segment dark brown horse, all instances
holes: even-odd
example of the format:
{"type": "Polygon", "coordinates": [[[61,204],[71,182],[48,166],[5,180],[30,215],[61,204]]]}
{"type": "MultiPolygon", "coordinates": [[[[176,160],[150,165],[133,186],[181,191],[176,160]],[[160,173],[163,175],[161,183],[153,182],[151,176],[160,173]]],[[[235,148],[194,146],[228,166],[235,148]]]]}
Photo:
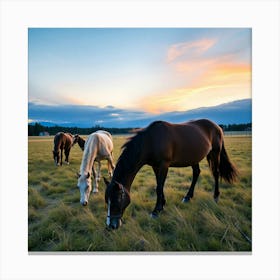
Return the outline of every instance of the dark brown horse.
{"type": "Polygon", "coordinates": [[[73,140],[73,144],[74,146],[77,142],[82,151],[84,151],[85,142],[86,142],[80,135],[76,134],[75,136],[74,134],[73,140]]]}
{"type": "Polygon", "coordinates": [[[219,177],[223,178],[227,182],[231,183],[237,178],[237,171],[234,165],[230,161],[224,146],[223,133],[221,128],[210,120],[204,119],[194,121],[190,121],[182,124],[173,124],[162,121],[157,121],[150,124],[147,128],[140,131],[126,143],[122,146],[123,150],[119,158],[110,183],[106,180],[107,187],[105,195],[105,200],[108,205],[108,210],[107,225],[114,229],[119,227],[124,210],[130,204],[130,191],[131,185],[137,173],[143,165],[148,164],[152,167],[156,177],[157,187],[156,186],[157,199],[155,207],[151,215],[153,217],[157,217],[162,210],[166,202],[163,190],[165,181],[169,167],[184,167],[191,166],[193,170],[193,177],[191,185],[187,193],[183,199],[183,202],[188,202],[193,196],[194,192],[194,188],[200,173],[199,162],[206,156],[215,181],[214,198],[217,203],[219,196],[219,177]]]}
{"type": "Polygon", "coordinates": [[[68,165],[69,163],[69,155],[71,148],[73,144],[73,136],[69,133],[60,132],[56,134],[54,138],[54,142],[53,157],[56,165],[62,165],[63,150],[64,150],[65,156],[65,161],[68,165]]]}

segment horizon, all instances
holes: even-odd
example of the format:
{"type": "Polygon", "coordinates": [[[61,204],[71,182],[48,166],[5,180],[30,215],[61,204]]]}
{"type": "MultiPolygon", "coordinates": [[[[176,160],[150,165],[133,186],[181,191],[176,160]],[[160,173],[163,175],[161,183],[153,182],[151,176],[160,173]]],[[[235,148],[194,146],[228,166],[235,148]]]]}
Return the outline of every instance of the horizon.
{"type": "Polygon", "coordinates": [[[105,108],[101,108],[94,106],[64,105],[60,106],[46,105],[38,105],[30,102],[28,105],[29,116],[33,116],[33,119],[29,119],[28,123],[40,123],[49,126],[75,127],[84,128],[100,126],[100,127],[121,128],[125,128],[129,127],[133,128],[146,126],[153,121],[160,120],[176,123],[181,123],[191,119],[208,118],[217,123],[226,125],[231,124],[235,124],[248,123],[252,122],[252,99],[244,99],[210,107],[203,107],[186,111],[178,111],[168,112],[161,114],[151,114],[141,111],[125,110],[109,106],[105,108]]]}
{"type": "MultiPolygon", "coordinates": [[[[28,97],[29,103],[38,106],[60,107],[67,106],[78,106],[85,109],[91,107],[104,112],[109,109],[116,109],[109,111],[110,117],[118,121],[122,121],[120,112],[125,113],[130,112],[132,116],[142,114],[155,117],[167,113],[193,110],[199,108],[209,108],[239,100],[251,99],[251,28],[246,28],[28,28],[28,97]]],[[[99,119],[100,124],[104,120],[99,119]]]]}

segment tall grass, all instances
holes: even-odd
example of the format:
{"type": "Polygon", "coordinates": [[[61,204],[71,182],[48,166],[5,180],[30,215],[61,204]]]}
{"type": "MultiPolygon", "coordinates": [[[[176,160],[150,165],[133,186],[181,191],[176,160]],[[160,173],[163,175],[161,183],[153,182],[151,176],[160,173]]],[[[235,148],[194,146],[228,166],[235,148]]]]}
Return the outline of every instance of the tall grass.
{"type": "MultiPolygon", "coordinates": [[[[190,203],[186,204],[180,203],[186,193],[191,182],[192,175],[191,168],[170,168],[165,186],[165,194],[167,203],[163,212],[158,219],[151,219],[149,215],[154,207],[156,199],[155,187],[156,183],[152,169],[148,166],[144,166],[136,176],[131,189],[131,202],[124,215],[124,224],[118,231],[107,231],[105,227],[106,211],[104,200],[105,184],[101,180],[98,194],[91,194],[88,207],[82,207],[79,202],[79,192],[76,186],[77,182],[76,173],[79,169],[82,157],[82,151],[75,145],[70,152],[70,165],[55,166],[52,157],[52,138],[30,138],[28,150],[28,243],[29,251],[176,251],[251,251],[252,213],[251,164],[251,136],[239,137],[225,137],[225,146],[232,161],[236,164],[240,174],[238,182],[233,185],[228,184],[222,181],[220,185],[221,196],[218,204],[213,201],[213,179],[206,160],[201,161],[201,173],[195,189],[194,197],[190,203]]],[[[126,137],[114,136],[114,157],[116,162],[120,154],[120,148],[126,137]]],[[[102,168],[102,175],[107,177],[107,164],[103,163],[102,168]]]]}

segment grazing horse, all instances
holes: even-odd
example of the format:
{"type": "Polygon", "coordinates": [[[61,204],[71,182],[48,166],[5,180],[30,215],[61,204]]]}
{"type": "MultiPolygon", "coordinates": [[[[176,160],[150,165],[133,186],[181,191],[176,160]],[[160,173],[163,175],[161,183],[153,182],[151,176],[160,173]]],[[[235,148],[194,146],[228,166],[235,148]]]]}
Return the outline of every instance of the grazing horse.
{"type": "Polygon", "coordinates": [[[162,210],[166,202],[163,190],[165,181],[169,167],[184,167],[191,166],[193,171],[193,177],[190,187],[182,202],[188,202],[193,196],[194,192],[194,188],[200,173],[199,162],[206,157],[213,175],[215,182],[214,198],[217,203],[219,195],[219,177],[223,178],[227,182],[231,183],[237,178],[237,171],[234,165],[230,161],[224,146],[223,133],[221,128],[210,120],[204,119],[186,122],[181,124],[173,124],[162,121],[157,121],[150,124],[147,128],[140,131],[125,144],[116,165],[111,182],[104,179],[107,186],[105,194],[105,200],[108,205],[107,227],[115,229],[121,225],[121,219],[124,211],[130,202],[130,191],[131,185],[137,173],[143,165],[147,164],[152,167],[156,178],[157,185],[156,189],[157,199],[155,207],[150,217],[157,217],[162,210]]]}
{"type": "MultiPolygon", "coordinates": [[[[84,151],[84,148],[86,140],[83,139],[80,135],[76,134],[75,134],[73,138],[73,147],[77,142],[82,151],[84,151]]],[[[102,130],[99,130],[95,132],[102,133],[103,133],[107,135],[109,136],[107,137],[110,137],[113,142],[112,136],[109,132],[102,130]]]]}
{"type": "Polygon", "coordinates": [[[53,157],[56,165],[62,165],[63,150],[64,150],[65,156],[65,161],[68,165],[69,163],[69,155],[73,142],[73,137],[70,133],[66,133],[60,132],[56,134],[54,138],[54,142],[53,157]]]}
{"type": "MultiPolygon", "coordinates": [[[[84,148],[86,140],[83,139],[80,135],[76,134],[73,138],[73,147],[77,142],[82,151],[84,151],[84,148]]],[[[101,175],[101,160],[98,159],[100,158],[96,158],[95,161],[98,165],[97,176],[97,181],[100,181],[101,175]]],[[[102,133],[103,133],[107,135],[111,140],[113,143],[113,140],[112,135],[108,132],[103,130],[99,130],[95,132],[102,133]]],[[[112,170],[109,161],[107,161],[108,165],[108,173],[111,178],[112,176],[112,170]]]]}
{"type": "Polygon", "coordinates": [[[80,135],[76,134],[73,136],[73,147],[77,142],[82,151],[84,151],[85,142],[86,142],[80,135]]]}
{"type": "Polygon", "coordinates": [[[113,163],[113,156],[112,158],[113,150],[113,145],[112,136],[108,132],[104,131],[98,131],[89,135],[87,141],[85,142],[83,156],[80,168],[80,172],[78,174],[78,182],[77,186],[80,191],[80,203],[85,207],[88,203],[89,196],[92,189],[91,179],[91,175],[93,172],[94,181],[93,192],[96,193],[98,192],[98,182],[100,179],[100,170],[101,160],[107,160],[108,164],[108,172],[111,178],[113,171],[115,167],[113,163]],[[99,170],[97,175],[94,167],[94,163],[96,160],[99,164],[99,170]]]}

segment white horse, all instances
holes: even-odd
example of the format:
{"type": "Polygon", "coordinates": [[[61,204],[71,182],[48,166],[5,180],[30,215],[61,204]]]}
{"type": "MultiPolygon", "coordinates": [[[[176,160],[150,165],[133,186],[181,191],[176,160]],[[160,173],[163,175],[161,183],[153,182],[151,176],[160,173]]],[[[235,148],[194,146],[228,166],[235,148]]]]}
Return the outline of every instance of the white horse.
{"type": "MultiPolygon", "coordinates": [[[[81,136],[77,134],[72,137],[73,138],[73,142],[72,146],[74,146],[77,142],[82,151],[84,151],[84,147],[85,147],[86,140],[81,137],[81,136]]],[[[101,160],[100,160],[97,158],[96,157],[95,161],[98,165],[97,174],[97,181],[100,181],[101,171],[101,160]]],[[[102,130],[98,130],[97,133],[103,133],[109,136],[111,140],[113,143],[113,139],[112,136],[109,132],[102,130]]],[[[108,171],[109,177],[112,177],[112,170],[108,160],[108,171]]]]}
{"type": "Polygon", "coordinates": [[[80,190],[80,203],[84,206],[88,205],[89,196],[92,189],[91,174],[93,173],[94,180],[93,187],[93,192],[96,193],[98,192],[98,182],[100,178],[101,160],[107,160],[108,164],[108,172],[110,177],[112,177],[112,174],[115,167],[113,163],[113,155],[112,157],[113,149],[113,144],[112,137],[110,133],[106,131],[99,130],[89,135],[88,139],[85,143],[82,161],[80,167],[80,171],[78,175],[78,182],[77,186],[80,190]],[[94,166],[95,160],[98,164],[98,172],[96,173],[94,166]]]}

